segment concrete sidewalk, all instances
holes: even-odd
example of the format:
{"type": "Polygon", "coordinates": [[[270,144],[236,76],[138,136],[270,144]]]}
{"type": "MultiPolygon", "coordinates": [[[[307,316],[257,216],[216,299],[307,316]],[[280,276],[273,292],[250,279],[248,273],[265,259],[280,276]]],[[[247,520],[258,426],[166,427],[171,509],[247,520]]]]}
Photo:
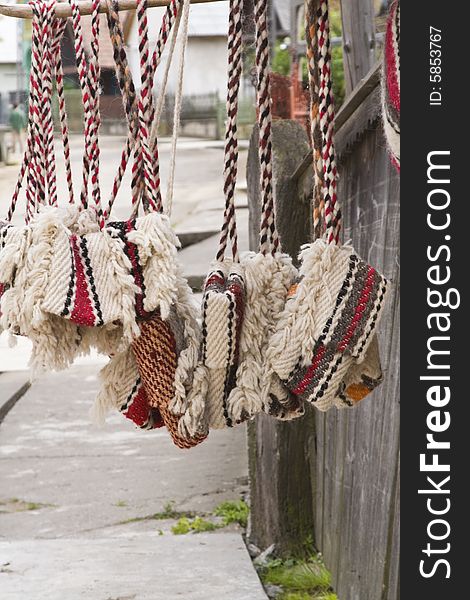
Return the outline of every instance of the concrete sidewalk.
{"type": "Polygon", "coordinates": [[[210,513],[221,501],[238,499],[248,485],[245,428],[212,433],[206,443],[190,451],[182,451],[173,446],[165,431],[141,432],[119,415],[113,415],[104,428],[93,428],[87,416],[97,388],[97,366],[81,366],[60,374],[48,375],[35,382],[4,419],[0,429],[0,595],[3,600],[70,600],[85,598],[93,600],[169,600],[180,598],[191,600],[265,600],[266,596],[251,563],[238,529],[222,529],[212,533],[175,536],[171,531],[174,520],[159,515],[170,501],[175,511],[189,511],[200,514],[210,513]]]}

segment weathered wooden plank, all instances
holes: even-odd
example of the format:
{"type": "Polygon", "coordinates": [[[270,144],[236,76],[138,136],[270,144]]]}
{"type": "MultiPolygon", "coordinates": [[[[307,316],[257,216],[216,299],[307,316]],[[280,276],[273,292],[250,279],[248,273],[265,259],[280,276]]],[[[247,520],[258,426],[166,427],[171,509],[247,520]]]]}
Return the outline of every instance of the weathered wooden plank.
{"type": "MultiPolygon", "coordinates": [[[[371,87],[371,92],[353,113],[352,120],[366,119],[367,127],[362,126],[362,135],[354,137],[353,151],[341,154],[339,194],[343,207],[345,240],[351,239],[356,250],[367,260],[378,267],[391,279],[393,286],[380,330],[379,340],[385,376],[384,383],[354,410],[311,415],[306,419],[288,425],[273,423],[261,417],[256,425],[255,454],[250,449],[250,463],[255,461],[255,482],[252,486],[252,500],[257,529],[261,530],[264,543],[280,540],[280,549],[288,551],[309,531],[306,502],[310,502],[314,520],[316,545],[323,552],[327,566],[332,570],[335,589],[340,600],[398,600],[398,572],[399,514],[398,508],[399,440],[399,384],[398,380],[399,316],[399,270],[398,255],[399,233],[399,180],[389,161],[377,112],[378,86],[371,87]],[[291,473],[292,463],[301,466],[291,473]]],[[[291,198],[280,222],[282,228],[298,202],[310,219],[311,167],[306,165],[298,182],[297,190],[284,182],[282,196],[291,198]]],[[[339,131],[354,131],[349,118],[339,131]]],[[[300,224],[295,216],[292,221],[296,229],[300,224]]],[[[283,236],[293,234],[288,225],[283,236]]],[[[249,187],[256,187],[256,182],[249,179],[249,187]]],[[[253,238],[257,244],[257,228],[253,238]]]]}
{"type": "MultiPolygon", "coordinates": [[[[380,113],[380,64],[376,64],[356,87],[353,93],[349,95],[335,118],[335,146],[339,157],[356,143],[366,130],[372,127],[379,117],[380,113]]],[[[297,164],[292,175],[293,181],[299,181],[304,175],[306,171],[311,170],[313,157],[312,150],[310,149],[297,164]]]]}
{"type": "MultiPolygon", "coordinates": [[[[393,361],[397,355],[397,334],[395,302],[392,296],[388,314],[382,324],[381,343],[384,364],[388,366],[386,380],[376,393],[355,410],[336,416],[329,414],[324,417],[329,431],[326,443],[344,447],[342,437],[347,436],[346,451],[336,452],[333,466],[324,469],[335,483],[337,499],[330,496],[323,501],[337,508],[335,524],[331,515],[325,515],[324,527],[330,527],[334,542],[322,549],[327,563],[332,570],[337,591],[340,598],[367,600],[381,598],[384,583],[386,556],[390,536],[395,540],[396,528],[389,531],[390,504],[395,502],[391,473],[395,472],[398,441],[398,394],[393,361]]],[[[343,200],[345,220],[345,239],[352,238],[355,248],[372,263],[383,267],[387,275],[397,281],[398,208],[396,175],[389,169],[388,159],[382,149],[381,133],[369,132],[364,140],[355,149],[354,155],[346,157],[341,172],[340,196],[343,200]]]]}
{"type": "Polygon", "coordinates": [[[341,9],[343,36],[343,56],[346,90],[347,94],[351,93],[357,84],[372,67],[375,61],[375,28],[373,0],[341,0],[341,9]]]}
{"type": "MultiPolygon", "coordinates": [[[[304,418],[291,423],[282,423],[261,414],[249,427],[249,450],[251,509],[251,524],[249,539],[262,548],[275,544],[278,552],[288,554],[301,552],[314,537],[314,516],[312,511],[314,488],[312,484],[315,468],[315,427],[313,411],[309,410],[304,418]]],[[[291,181],[291,174],[299,155],[303,155],[308,149],[307,133],[296,121],[274,121],[273,126],[275,189],[278,228],[283,249],[296,257],[302,243],[308,240],[311,227],[311,182],[305,185],[309,188],[308,196],[291,181]]],[[[247,171],[248,201],[250,209],[250,249],[257,251],[259,240],[260,206],[259,181],[258,133],[255,127],[250,143],[247,171]]]]}

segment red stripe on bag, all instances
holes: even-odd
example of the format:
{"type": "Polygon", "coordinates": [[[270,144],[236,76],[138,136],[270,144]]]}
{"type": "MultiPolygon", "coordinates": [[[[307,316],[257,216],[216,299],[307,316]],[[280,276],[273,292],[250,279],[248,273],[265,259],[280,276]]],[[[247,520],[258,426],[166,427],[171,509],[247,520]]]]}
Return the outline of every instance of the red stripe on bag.
{"type": "Polygon", "coordinates": [[[129,407],[123,414],[136,425],[141,428],[149,422],[153,418],[153,428],[161,428],[164,424],[160,414],[158,410],[150,407],[148,403],[148,399],[145,390],[142,386],[137,393],[129,407]]]}
{"type": "MultiPolygon", "coordinates": [[[[142,292],[136,294],[136,311],[138,315],[143,318],[149,318],[152,314],[144,310],[144,294],[145,286],[141,267],[138,258],[136,245],[130,242],[126,238],[126,245],[129,259],[131,263],[135,283],[142,292]]],[[[134,222],[129,220],[126,224],[127,234],[134,230],[134,222]]]]}
{"type": "Polygon", "coordinates": [[[337,351],[344,352],[356,329],[368,302],[374,284],[376,272],[372,267],[369,267],[365,285],[361,293],[358,303],[356,307],[355,314],[342,340],[338,346],[337,351]]]}
{"type": "Polygon", "coordinates": [[[311,365],[302,381],[300,383],[292,392],[296,395],[301,395],[305,390],[309,384],[323,356],[326,350],[325,346],[321,345],[318,349],[316,354],[311,365]]]}
{"type": "Polygon", "coordinates": [[[91,327],[95,325],[96,320],[93,308],[93,304],[85,273],[85,271],[76,236],[70,238],[73,253],[76,281],[74,304],[73,310],[71,314],[71,320],[76,324],[82,326],[87,326],[91,327]]]}

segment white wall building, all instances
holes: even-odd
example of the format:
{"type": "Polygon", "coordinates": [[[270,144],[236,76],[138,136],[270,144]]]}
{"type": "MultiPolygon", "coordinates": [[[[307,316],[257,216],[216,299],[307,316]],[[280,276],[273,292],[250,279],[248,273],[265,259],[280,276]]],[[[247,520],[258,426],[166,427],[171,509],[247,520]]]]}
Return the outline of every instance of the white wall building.
{"type": "MultiPolygon", "coordinates": [[[[0,93],[3,96],[12,91],[16,91],[18,85],[17,72],[18,48],[18,20],[13,18],[0,15],[0,93]]],[[[7,3],[16,3],[7,0],[7,3]]]]}
{"type": "MultiPolygon", "coordinates": [[[[224,99],[226,94],[227,78],[227,40],[228,18],[228,2],[224,1],[206,5],[201,4],[191,6],[190,10],[188,43],[186,53],[183,92],[185,96],[203,95],[217,93],[220,99],[224,99]]],[[[129,50],[129,61],[137,86],[140,80],[139,71],[139,60],[137,26],[137,20],[134,16],[127,39],[129,50]]],[[[153,51],[165,8],[153,8],[148,10],[150,47],[153,51]]],[[[179,43],[178,41],[170,73],[167,92],[171,94],[175,93],[179,58],[179,43]]],[[[156,81],[157,89],[159,87],[167,58],[170,44],[169,40],[165,50],[162,62],[157,72],[156,81]]]]}

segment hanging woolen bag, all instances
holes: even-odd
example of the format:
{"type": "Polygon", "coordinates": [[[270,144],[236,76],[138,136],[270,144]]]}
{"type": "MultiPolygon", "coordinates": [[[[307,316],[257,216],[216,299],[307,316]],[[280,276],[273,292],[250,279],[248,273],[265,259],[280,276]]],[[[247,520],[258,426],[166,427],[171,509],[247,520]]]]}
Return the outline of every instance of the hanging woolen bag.
{"type": "MultiPolygon", "coordinates": [[[[93,418],[102,423],[107,412],[114,407],[141,429],[148,429],[162,427],[164,423],[159,409],[151,404],[145,387],[139,373],[132,347],[128,347],[114,354],[108,364],[101,371],[101,387],[93,409],[93,418]]],[[[123,41],[123,34],[118,12],[118,4],[116,0],[108,0],[108,27],[112,44],[118,84],[121,91],[124,109],[129,127],[128,137],[114,182],[107,212],[109,214],[120,187],[127,164],[138,135],[137,98],[135,87],[128,64],[126,51],[123,41]]],[[[159,34],[152,57],[149,77],[152,83],[170,32],[174,29],[173,38],[176,38],[181,12],[181,1],[174,0],[168,7],[163,17],[159,34]]],[[[182,298],[183,306],[178,309],[184,319],[190,319],[195,324],[195,311],[187,308],[187,299],[184,295],[187,287],[181,277],[178,264],[178,299],[182,298]]],[[[142,319],[150,317],[143,309],[142,296],[138,296],[136,306],[138,314],[142,319]]],[[[177,319],[173,307],[169,317],[173,329],[181,329],[181,325],[177,319]]],[[[156,139],[151,143],[154,157],[158,157],[158,145],[156,139]]],[[[160,115],[155,114],[152,107],[150,117],[159,123],[160,115]]],[[[174,46],[172,42],[167,68],[171,62],[174,46]]],[[[186,378],[183,374],[180,380],[180,387],[186,378]]],[[[164,95],[166,85],[163,85],[160,95],[164,95]]],[[[170,366],[174,362],[171,355],[168,361],[170,366]]],[[[175,120],[174,137],[178,134],[175,120]]],[[[130,248],[132,256],[136,253],[130,248]]],[[[180,343],[180,352],[184,343],[180,343]]],[[[153,160],[156,168],[157,160],[153,160]]]]}
{"type": "Polygon", "coordinates": [[[398,170],[400,170],[400,0],[394,0],[391,7],[387,23],[382,73],[382,111],[384,130],[392,161],[398,170]]]}
{"type": "MultiPolygon", "coordinates": [[[[133,187],[133,215],[141,203],[145,206],[147,215],[118,224],[105,222],[110,213],[103,212],[100,199],[98,131],[99,123],[98,14],[99,2],[95,1],[92,19],[92,55],[88,65],[85,57],[79,11],[75,1],[71,0],[73,29],[79,78],[84,107],[85,150],[83,160],[83,181],[80,206],[67,209],[57,208],[53,154],[53,144],[49,142],[33,156],[28,172],[27,196],[33,196],[27,212],[28,225],[24,234],[32,238],[23,268],[15,270],[15,286],[0,271],[0,279],[10,287],[2,299],[2,325],[11,331],[28,335],[33,341],[32,365],[37,368],[65,368],[79,354],[87,351],[92,346],[109,353],[109,341],[121,339],[123,346],[140,334],[136,321],[138,304],[149,315],[158,309],[164,319],[176,299],[176,274],[174,265],[177,241],[166,215],[162,214],[148,145],[144,139],[135,143],[133,187]],[[87,191],[91,182],[95,207],[88,206],[87,191]],[[45,204],[52,204],[51,208],[43,208],[45,204]]],[[[34,141],[52,137],[52,127],[40,136],[37,132],[42,122],[49,123],[49,118],[40,120],[46,106],[50,112],[51,77],[42,77],[37,65],[50,70],[54,56],[50,49],[56,41],[52,35],[54,28],[49,26],[39,35],[32,63],[32,119],[29,152],[34,141]]],[[[148,128],[148,95],[139,99],[139,121],[142,130],[148,128]]],[[[36,12],[43,2],[33,2],[36,12]]],[[[15,197],[11,212],[17,203],[15,197]]]]}
{"type": "MultiPolygon", "coordinates": [[[[178,423],[187,406],[186,394],[192,383],[194,371],[197,363],[199,343],[199,329],[196,308],[192,300],[191,291],[182,274],[181,266],[175,259],[174,266],[175,279],[173,285],[175,297],[171,308],[173,313],[164,314],[156,312],[149,318],[139,321],[140,335],[133,341],[132,350],[150,406],[157,409],[175,444],[182,448],[190,448],[202,442],[207,436],[207,432],[198,432],[192,435],[181,434],[178,429],[178,423]]],[[[137,11],[140,42],[139,46],[142,69],[142,88],[140,94],[150,100],[152,67],[148,60],[148,27],[144,0],[138,0],[137,11]],[[144,82],[149,88],[145,93],[144,82]]],[[[190,4],[189,0],[184,0],[182,9],[183,33],[180,64],[180,81],[179,90],[175,104],[175,116],[179,112],[181,105],[182,83],[184,64],[184,55],[187,41],[190,4]]],[[[167,211],[171,212],[171,202],[174,161],[172,161],[167,202],[167,211]]],[[[175,133],[179,124],[179,119],[175,118],[175,133]]],[[[174,137],[174,152],[176,142],[174,137]]],[[[154,115],[153,109],[149,113],[154,115]]]]}
{"type": "Polygon", "coordinates": [[[300,416],[304,413],[303,402],[291,394],[281,382],[266,360],[267,351],[278,317],[285,305],[288,291],[297,273],[289,256],[282,253],[276,225],[273,178],[272,127],[269,61],[269,37],[267,13],[268,7],[266,0],[257,0],[254,5],[255,27],[255,57],[257,77],[257,112],[258,116],[261,206],[259,253],[248,252],[241,257],[241,264],[246,290],[246,301],[245,314],[240,339],[240,358],[233,388],[227,400],[227,409],[233,423],[239,423],[263,411],[279,419],[292,419],[300,416]]]}
{"type": "Polygon", "coordinates": [[[221,239],[216,263],[206,279],[203,302],[203,328],[202,359],[195,378],[199,385],[194,387],[189,397],[190,413],[183,418],[181,425],[191,431],[206,421],[209,428],[222,428],[240,423],[263,410],[280,418],[291,418],[303,413],[302,403],[292,396],[281,384],[276,374],[267,370],[265,351],[276,317],[284,306],[287,292],[296,272],[288,256],[280,254],[275,221],[272,179],[271,104],[269,80],[269,56],[266,11],[266,2],[258,1],[255,5],[256,36],[257,98],[260,134],[259,153],[261,167],[262,211],[259,253],[248,252],[238,256],[234,200],[237,169],[238,148],[236,122],[239,86],[242,69],[242,34],[241,25],[242,3],[238,0],[232,0],[230,7],[229,35],[228,39],[229,61],[225,169],[225,186],[226,204],[221,239]],[[232,260],[223,259],[228,238],[232,246],[232,260]],[[293,400],[291,405],[278,403],[276,394],[293,400]]]}
{"type": "MultiPolygon", "coordinates": [[[[322,167],[323,209],[325,228],[323,237],[303,248],[300,255],[301,263],[298,281],[292,286],[286,306],[278,321],[276,331],[271,340],[268,356],[271,365],[284,383],[296,396],[310,402],[320,410],[327,410],[333,406],[342,407],[355,405],[381,382],[381,371],[374,334],[384,306],[387,282],[376,270],[361,259],[350,246],[342,246],[338,244],[341,218],[341,213],[336,195],[337,173],[333,135],[334,119],[334,107],[332,93],[328,8],[328,3],[324,0],[315,14],[313,1],[308,4],[307,41],[313,44],[310,58],[316,61],[318,72],[318,112],[315,107],[312,114],[315,172],[320,158],[322,167]],[[315,135],[317,123],[320,131],[321,144],[320,153],[315,152],[319,137],[315,135]]],[[[311,78],[311,85],[315,87],[315,81],[311,78]]]]}
{"type": "Polygon", "coordinates": [[[224,162],[224,185],[225,205],[223,222],[217,254],[204,283],[202,306],[202,335],[199,364],[195,372],[194,383],[188,399],[188,409],[182,419],[180,426],[182,431],[193,432],[223,428],[232,425],[232,420],[227,410],[227,399],[234,385],[239,353],[240,334],[243,323],[245,306],[245,287],[238,250],[235,203],[235,195],[238,164],[238,150],[237,127],[238,99],[242,69],[242,0],[231,0],[229,9],[227,113],[224,162]],[[231,248],[231,259],[225,256],[229,240],[231,248]]]}

